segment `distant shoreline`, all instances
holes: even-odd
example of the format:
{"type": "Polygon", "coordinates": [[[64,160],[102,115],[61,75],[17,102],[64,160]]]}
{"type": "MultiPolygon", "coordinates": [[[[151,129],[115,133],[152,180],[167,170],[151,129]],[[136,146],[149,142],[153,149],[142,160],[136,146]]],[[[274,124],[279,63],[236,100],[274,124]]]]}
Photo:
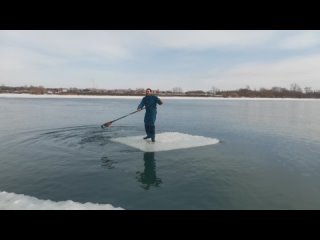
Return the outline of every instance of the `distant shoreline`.
{"type": "MultiPolygon", "coordinates": [[[[144,96],[126,96],[120,95],[116,96],[112,95],[108,96],[106,95],[102,96],[96,95],[63,95],[45,94],[41,95],[27,94],[22,94],[0,93],[0,98],[41,98],[60,99],[58,98],[65,99],[140,99],[144,96]]],[[[162,99],[167,99],[182,100],[186,99],[199,100],[279,100],[308,101],[319,101],[320,99],[316,98],[260,98],[238,97],[188,97],[180,96],[182,97],[172,96],[158,96],[162,99]]]]}

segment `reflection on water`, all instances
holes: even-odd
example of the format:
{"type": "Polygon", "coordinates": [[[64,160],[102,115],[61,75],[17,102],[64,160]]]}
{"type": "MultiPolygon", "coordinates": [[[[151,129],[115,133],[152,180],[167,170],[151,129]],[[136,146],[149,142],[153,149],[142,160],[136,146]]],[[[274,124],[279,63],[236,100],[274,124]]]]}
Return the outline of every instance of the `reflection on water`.
{"type": "Polygon", "coordinates": [[[144,161],[144,171],[142,172],[138,171],[136,172],[137,176],[136,177],[138,181],[139,182],[143,184],[140,186],[146,190],[149,190],[152,186],[156,187],[160,187],[158,186],[163,183],[161,179],[157,177],[156,172],[156,168],[155,153],[153,152],[145,152],[144,155],[143,159],[144,161]]]}

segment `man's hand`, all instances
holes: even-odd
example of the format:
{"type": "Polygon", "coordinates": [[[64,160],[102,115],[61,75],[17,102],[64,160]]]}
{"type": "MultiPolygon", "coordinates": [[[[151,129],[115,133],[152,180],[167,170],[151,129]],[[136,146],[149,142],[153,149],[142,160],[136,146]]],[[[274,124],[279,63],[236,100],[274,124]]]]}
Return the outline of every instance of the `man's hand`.
{"type": "Polygon", "coordinates": [[[141,108],[137,108],[137,111],[141,111],[141,108]]]}

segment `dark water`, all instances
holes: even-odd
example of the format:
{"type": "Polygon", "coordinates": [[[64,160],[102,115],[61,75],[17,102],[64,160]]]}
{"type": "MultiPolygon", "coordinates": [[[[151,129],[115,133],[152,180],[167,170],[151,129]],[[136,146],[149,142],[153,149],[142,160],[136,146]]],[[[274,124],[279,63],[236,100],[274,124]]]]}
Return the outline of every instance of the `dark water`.
{"type": "Polygon", "coordinates": [[[156,125],[156,132],[178,132],[220,139],[221,143],[209,146],[152,153],[145,153],[131,147],[110,141],[111,138],[139,135],[144,135],[143,113],[137,113],[114,123],[112,127],[104,130],[100,128],[101,124],[134,111],[139,103],[140,99],[30,99],[0,98],[0,190],[55,201],[63,201],[70,200],[83,203],[87,202],[107,204],[128,209],[320,209],[320,101],[312,101],[263,100],[259,101],[241,100],[164,100],[164,105],[159,107],[156,125]]]}

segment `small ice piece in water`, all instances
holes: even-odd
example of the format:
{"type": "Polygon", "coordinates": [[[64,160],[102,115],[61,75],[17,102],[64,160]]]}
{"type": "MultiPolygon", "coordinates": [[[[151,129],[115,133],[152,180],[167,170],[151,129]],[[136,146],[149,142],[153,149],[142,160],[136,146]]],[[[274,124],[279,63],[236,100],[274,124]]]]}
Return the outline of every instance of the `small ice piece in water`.
{"type": "Polygon", "coordinates": [[[29,196],[22,194],[9,193],[1,190],[0,195],[0,210],[123,210],[119,207],[114,207],[110,204],[99,204],[87,202],[88,203],[83,203],[75,202],[71,200],[57,202],[49,200],[41,200],[34,197],[29,196]]]}

